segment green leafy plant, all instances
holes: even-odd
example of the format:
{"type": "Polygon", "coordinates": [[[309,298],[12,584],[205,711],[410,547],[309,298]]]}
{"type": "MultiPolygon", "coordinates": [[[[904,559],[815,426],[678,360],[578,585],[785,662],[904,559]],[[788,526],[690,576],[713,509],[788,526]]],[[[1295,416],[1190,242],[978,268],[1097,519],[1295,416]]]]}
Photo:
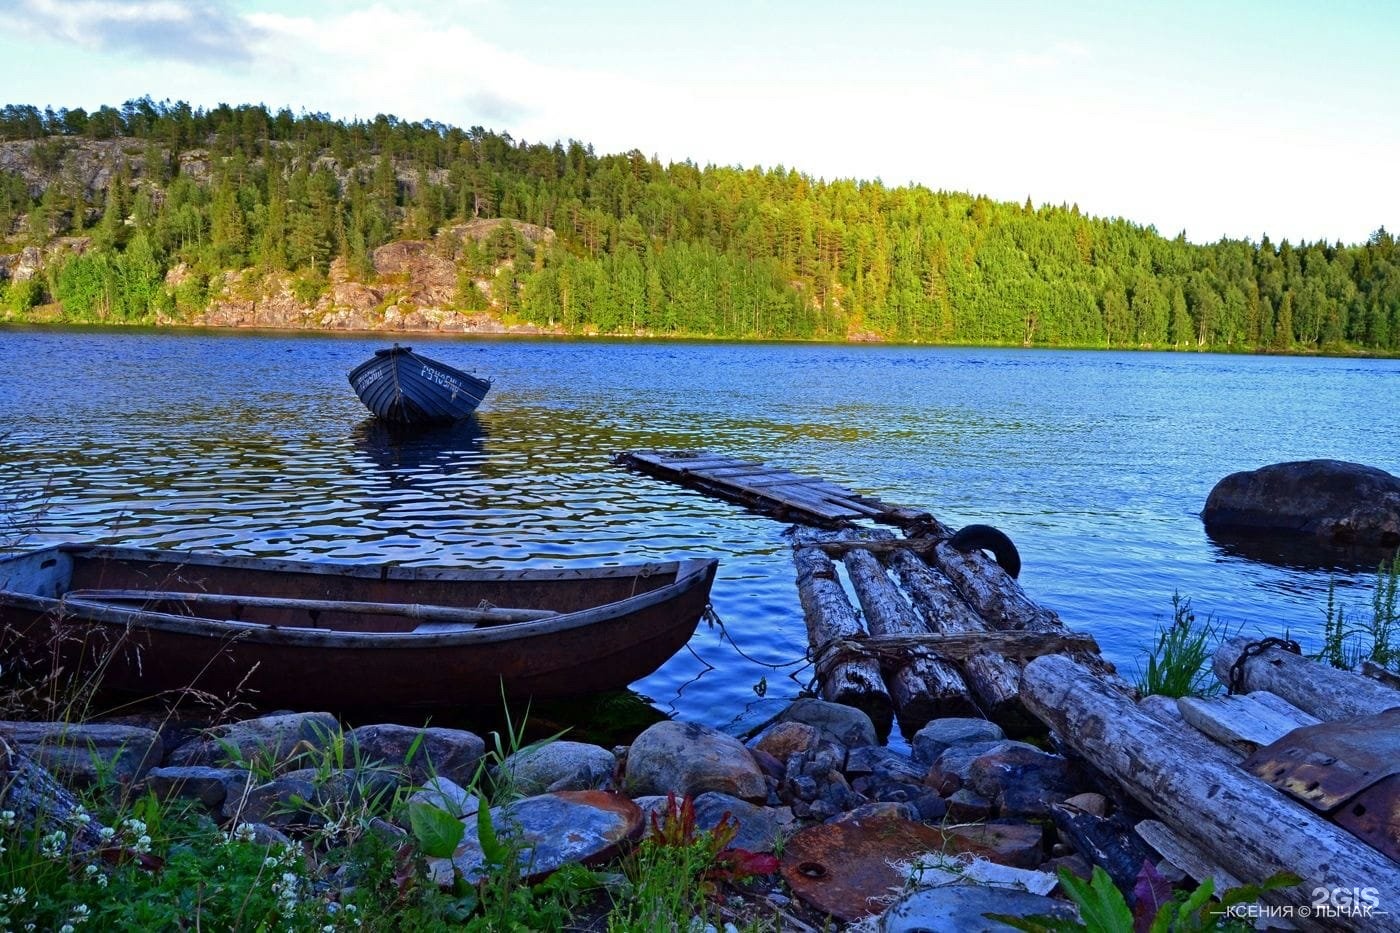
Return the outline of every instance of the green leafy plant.
{"type": "Polygon", "coordinates": [[[1193,610],[1190,599],[1173,593],[1173,619],[1170,625],[1159,628],[1153,647],[1148,656],[1145,670],[1140,668],[1140,674],[1136,687],[1142,695],[1158,694],[1176,698],[1209,694],[1219,687],[1212,683],[1208,663],[1216,647],[1228,632],[1210,616],[1201,621],[1193,610]]]}
{"type": "Polygon", "coordinates": [[[1299,884],[1302,880],[1295,875],[1280,873],[1257,885],[1247,885],[1226,890],[1216,900],[1213,881],[1208,879],[1192,892],[1173,891],[1146,862],[1134,891],[1138,910],[1131,909],[1124,895],[1101,867],[1095,866],[1090,880],[1086,882],[1065,868],[1059,869],[1058,878],[1064,891],[1079,910],[1079,921],[1046,916],[1020,917],[990,914],[991,918],[1028,933],[1123,933],[1130,930],[1140,933],[1241,933],[1252,929],[1251,925],[1231,914],[1231,907],[1254,903],[1266,892],[1299,884]]]}

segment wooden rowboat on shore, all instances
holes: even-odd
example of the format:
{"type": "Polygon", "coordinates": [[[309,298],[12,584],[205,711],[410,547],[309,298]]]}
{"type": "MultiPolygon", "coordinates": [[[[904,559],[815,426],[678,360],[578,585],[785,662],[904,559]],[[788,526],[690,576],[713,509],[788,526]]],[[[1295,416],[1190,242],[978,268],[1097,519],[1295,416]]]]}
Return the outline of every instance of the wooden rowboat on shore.
{"type": "Polygon", "coordinates": [[[689,640],[707,606],[718,561],[705,559],[581,569],[501,570],[317,563],[130,548],[65,545],[0,558],[0,653],[9,661],[24,654],[58,659],[71,669],[98,670],[105,689],[148,696],[190,688],[267,707],[338,710],[496,704],[503,691],[512,698],[572,696],[620,688],[655,671],[689,640]]]}
{"type": "Polygon", "coordinates": [[[469,416],[483,400],[491,385],[489,381],[413,352],[412,348],[396,346],[377,351],[371,359],[353,369],[349,374],[349,380],[355,392],[370,411],[387,422],[404,425],[447,424],[469,416]]]}

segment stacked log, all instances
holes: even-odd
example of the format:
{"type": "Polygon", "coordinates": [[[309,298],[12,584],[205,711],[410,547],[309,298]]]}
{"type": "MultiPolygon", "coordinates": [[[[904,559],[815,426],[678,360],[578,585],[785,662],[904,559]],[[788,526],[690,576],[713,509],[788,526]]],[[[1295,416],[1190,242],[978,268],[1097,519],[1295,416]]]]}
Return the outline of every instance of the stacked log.
{"type": "Polygon", "coordinates": [[[842,642],[856,642],[865,634],[831,560],[819,546],[799,546],[794,551],[798,593],[817,668],[816,673],[822,697],[830,701],[852,706],[865,711],[882,734],[889,731],[892,720],[892,705],[877,660],[870,654],[824,652],[825,647],[842,642]]]}
{"type": "MultiPolygon", "coordinates": [[[[1219,756],[1194,754],[1191,729],[1166,723],[1141,710],[1129,695],[1087,667],[1063,656],[1045,656],[1030,663],[1023,672],[1022,691],[1026,706],[1070,745],[1206,856],[1209,861],[1245,883],[1259,883],[1283,871],[1301,876],[1304,883],[1265,894],[1265,902],[1295,907],[1299,916],[1307,916],[1317,901],[1317,892],[1371,888],[1382,906],[1400,904],[1400,873],[1388,858],[1336,826],[1319,817],[1236,766],[1220,759],[1233,757],[1221,747],[1219,756]]],[[[1400,911],[1386,914],[1351,914],[1327,918],[1345,928],[1400,931],[1400,911]]]]}
{"type": "MultiPolygon", "coordinates": [[[[982,716],[957,668],[925,652],[906,652],[884,658],[882,666],[901,730],[910,737],[934,718],[949,716],[982,716]]],[[[877,558],[867,550],[855,549],[846,553],[843,560],[871,635],[884,636],[931,634],[928,626],[901,594],[877,558]]]]}

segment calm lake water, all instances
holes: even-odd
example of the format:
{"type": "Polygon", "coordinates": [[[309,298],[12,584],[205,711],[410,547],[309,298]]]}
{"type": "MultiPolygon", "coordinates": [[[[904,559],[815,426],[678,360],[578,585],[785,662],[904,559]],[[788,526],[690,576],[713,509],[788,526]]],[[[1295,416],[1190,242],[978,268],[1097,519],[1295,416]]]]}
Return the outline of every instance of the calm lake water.
{"type": "Polygon", "coordinates": [[[50,486],[37,540],[85,540],[290,558],[545,567],[713,554],[723,559],[712,602],[745,659],[715,630],[700,628],[690,648],[634,688],[665,712],[720,726],[753,701],[762,680],[770,697],[795,694],[799,681],[765,665],[800,660],[807,644],[780,524],[611,466],[615,452],[639,448],[710,448],[825,476],[896,503],[925,507],[948,524],[991,523],[1010,533],[1024,556],[1023,587],[1073,627],[1089,631],[1130,677],[1178,591],[1199,611],[1251,632],[1319,631],[1331,578],[1348,604],[1368,602],[1372,572],[1262,563],[1210,541],[1197,516],[1213,483],[1230,472],[1285,460],[1332,456],[1400,470],[1400,361],[862,346],[435,339],[415,336],[403,342],[495,382],[475,422],[414,445],[395,445],[378,430],[347,385],[346,372],[389,339],[155,331],[0,330],[0,482],[12,489],[50,486]]]}

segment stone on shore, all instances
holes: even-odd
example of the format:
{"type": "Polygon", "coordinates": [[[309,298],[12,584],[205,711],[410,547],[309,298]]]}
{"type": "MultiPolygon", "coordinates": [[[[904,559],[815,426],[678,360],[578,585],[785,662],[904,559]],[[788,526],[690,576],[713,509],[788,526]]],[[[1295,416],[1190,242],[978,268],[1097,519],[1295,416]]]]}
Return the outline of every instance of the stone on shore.
{"type": "MultiPolygon", "coordinates": [[[[638,839],[642,829],[641,809],[629,799],[605,791],[562,791],[523,799],[490,810],[493,827],[500,836],[521,847],[520,866],[522,878],[540,877],[570,863],[592,864],[613,856],[622,843],[638,839]]],[[[474,818],[467,825],[466,836],[451,860],[459,876],[469,885],[485,877],[485,857],[478,838],[474,818]]]]}
{"type": "Polygon", "coordinates": [[[752,801],[765,801],[768,794],[768,783],[752,755],[738,740],[711,728],[667,720],[654,724],[637,737],[628,753],[624,783],[625,792],[631,797],[672,793],[694,797],[707,791],[716,791],[752,801]]]}
{"type": "Polygon", "coordinates": [[[518,794],[528,797],[550,792],[570,790],[603,790],[611,787],[618,760],[611,751],[593,744],[569,741],[555,741],[511,754],[498,768],[518,794]]]}
{"type": "Polygon", "coordinates": [[[166,763],[173,766],[206,765],[217,766],[259,764],[278,768],[311,753],[324,752],[340,734],[340,725],[330,713],[287,713],[241,721],[211,730],[202,737],[187,743],[174,750],[166,763]]]}
{"type": "Polygon", "coordinates": [[[160,800],[177,799],[196,800],[216,815],[222,811],[226,801],[232,799],[236,806],[251,785],[252,773],[243,769],[189,766],[153,768],[145,775],[144,786],[160,800]]]}
{"type": "Polygon", "coordinates": [[[791,809],[758,806],[733,796],[716,792],[707,792],[696,797],[693,801],[697,830],[713,830],[728,813],[729,825],[738,825],[738,832],[728,846],[759,853],[772,853],[793,822],[791,809]]]}
{"type": "Polygon", "coordinates": [[[39,764],[65,783],[77,787],[87,787],[104,780],[113,780],[128,787],[144,776],[149,769],[160,764],[164,753],[162,741],[157,731],[126,725],[3,721],[0,725],[0,735],[21,748],[39,764]]]}
{"type": "Polygon", "coordinates": [[[1002,933],[1016,929],[986,916],[992,914],[1020,917],[1049,916],[1068,921],[1078,919],[1077,910],[1070,903],[1019,890],[966,884],[920,888],[906,895],[887,909],[880,918],[879,933],[1002,933]]]}
{"type": "Polygon", "coordinates": [[[475,814],[479,808],[479,798],[448,778],[438,776],[428,780],[422,787],[411,795],[410,801],[428,804],[444,811],[459,819],[465,819],[475,814]]]}
{"type": "Polygon", "coordinates": [[[780,722],[794,721],[808,724],[821,730],[828,738],[849,748],[880,744],[874,723],[867,714],[853,707],[812,698],[803,698],[794,701],[779,717],[780,722]]]}
{"type": "Polygon", "coordinates": [[[947,748],[1003,740],[1005,736],[1003,730],[996,724],[984,719],[950,717],[931,721],[916,733],[911,743],[914,761],[929,767],[947,748]]]}
{"type": "Polygon", "coordinates": [[[354,750],[362,763],[376,762],[404,771],[410,783],[423,784],[433,776],[445,777],[460,785],[470,784],[485,750],[484,740],[470,731],[442,728],[420,728],[391,724],[374,724],[355,728],[346,734],[347,751],[354,750]]]}

